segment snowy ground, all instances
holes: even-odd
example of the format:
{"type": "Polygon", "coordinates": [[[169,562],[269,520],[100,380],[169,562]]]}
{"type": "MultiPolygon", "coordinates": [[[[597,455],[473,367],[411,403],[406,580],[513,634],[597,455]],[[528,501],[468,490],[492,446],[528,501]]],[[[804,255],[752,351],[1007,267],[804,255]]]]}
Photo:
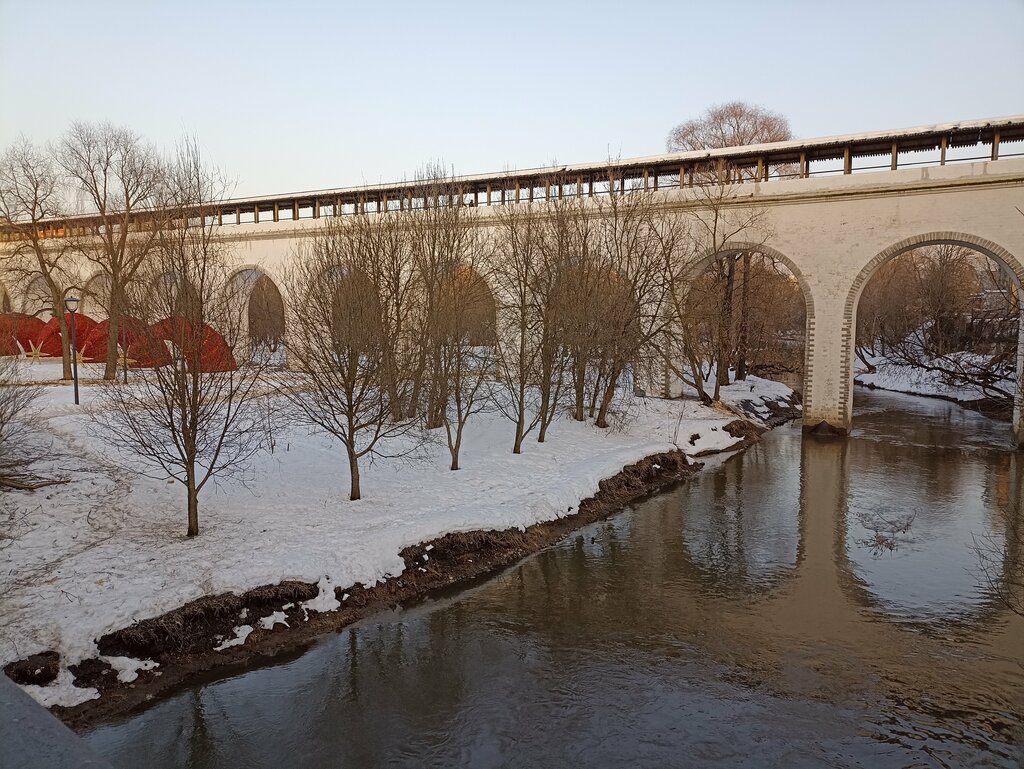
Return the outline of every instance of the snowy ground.
{"type": "MultiPolygon", "coordinates": [[[[722,429],[734,416],[691,401],[632,400],[629,427],[607,430],[562,419],[553,426],[546,445],[529,437],[520,456],[510,454],[512,426],[497,415],[479,414],[467,429],[461,471],[451,473],[444,444],[430,446],[421,459],[380,462],[364,471],[362,501],[348,501],[348,470],[339,444],[295,428],[277,436],[276,450],[257,459],[246,485],[206,489],[200,500],[200,537],[186,540],[183,489],[178,483],[150,479],[117,466],[108,448],[88,436],[87,410],[93,388],[82,387],[83,407],[75,407],[69,385],[43,386],[41,426],[52,441],[52,458],[37,470],[47,476],[69,478],[69,483],[32,492],[3,494],[4,515],[15,538],[0,554],[0,665],[51,648],[61,654],[61,672],[54,685],[24,688],[45,704],[73,704],[98,696],[95,690],[74,687],[66,666],[97,655],[95,640],[103,634],[161,614],[204,595],[243,590],[288,579],[322,583],[322,595],[310,610],[333,609],[333,586],[375,582],[402,571],[401,549],[449,532],[526,526],[566,514],[597,491],[599,481],[649,454],[679,447],[689,453],[724,449],[738,442],[722,429]]],[[[735,402],[789,394],[788,387],[753,379],[725,389],[723,399],[735,402]]],[[[50,362],[25,367],[38,380],[53,379],[50,362]]],[[[118,659],[118,669],[128,676],[145,663],[118,659]]]]}
{"type": "MultiPolygon", "coordinates": [[[[858,367],[855,371],[855,383],[895,392],[946,398],[960,402],[971,402],[993,397],[982,388],[974,385],[952,385],[944,381],[940,373],[912,366],[893,363],[881,355],[869,359],[869,363],[876,368],[875,373],[868,373],[866,365],[858,358],[858,367]]],[[[1015,386],[1012,379],[1004,379],[999,384],[1000,388],[1012,392],[1015,386]]]]}

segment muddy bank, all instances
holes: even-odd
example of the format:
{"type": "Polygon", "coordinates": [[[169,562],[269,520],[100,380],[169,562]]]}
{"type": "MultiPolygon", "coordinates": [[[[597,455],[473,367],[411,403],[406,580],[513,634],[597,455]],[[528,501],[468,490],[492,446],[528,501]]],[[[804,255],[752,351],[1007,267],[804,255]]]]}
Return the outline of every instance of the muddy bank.
{"type": "MultiPolygon", "coordinates": [[[[318,638],[364,618],[490,575],[560,540],[573,531],[622,510],[624,506],[685,480],[701,467],[676,450],[647,457],[599,484],[599,492],[562,518],[521,529],[479,531],[451,534],[406,548],[400,553],[406,565],[402,573],[370,587],[358,584],[335,588],[335,597],[342,605],[335,611],[320,613],[304,609],[300,603],[318,595],[318,585],[296,581],[258,587],[241,594],[228,593],[201,598],[156,618],[145,620],[101,637],[96,643],[101,655],[152,660],[160,664],[155,670],[139,670],[133,682],[119,682],[117,671],[99,657],[69,667],[77,685],[99,689],[101,697],[70,708],[56,707],[52,711],[71,727],[81,727],[138,709],[157,697],[202,677],[222,677],[290,653],[299,653],[318,638]],[[235,627],[250,623],[254,628],[243,644],[217,651],[213,648],[232,636],[235,627]],[[258,620],[278,611],[287,624],[262,629],[258,620]]],[[[738,419],[724,427],[729,434],[742,439],[729,450],[744,448],[757,440],[764,429],[738,419]]],[[[39,664],[35,661],[12,668],[11,673],[31,672],[38,684],[39,664]]]]}

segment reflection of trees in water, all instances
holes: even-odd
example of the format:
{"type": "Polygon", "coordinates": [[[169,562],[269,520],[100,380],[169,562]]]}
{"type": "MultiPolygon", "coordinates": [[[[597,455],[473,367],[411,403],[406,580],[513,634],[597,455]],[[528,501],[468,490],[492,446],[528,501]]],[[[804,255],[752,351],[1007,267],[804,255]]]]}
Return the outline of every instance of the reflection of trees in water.
{"type": "MultiPolygon", "coordinates": [[[[770,458],[762,447],[754,447],[741,457],[728,461],[709,478],[695,479],[693,487],[699,492],[687,496],[682,523],[682,534],[691,559],[705,582],[717,591],[740,592],[769,588],[779,576],[796,565],[799,542],[800,503],[795,474],[786,470],[781,457],[770,458]]],[[[775,445],[774,450],[783,451],[782,445],[775,445]]]]}
{"type": "Polygon", "coordinates": [[[1024,501],[1022,473],[1018,452],[1008,452],[989,465],[990,477],[987,487],[989,494],[987,510],[990,514],[987,532],[974,533],[972,544],[980,575],[1000,604],[1024,617],[1024,501]]]}

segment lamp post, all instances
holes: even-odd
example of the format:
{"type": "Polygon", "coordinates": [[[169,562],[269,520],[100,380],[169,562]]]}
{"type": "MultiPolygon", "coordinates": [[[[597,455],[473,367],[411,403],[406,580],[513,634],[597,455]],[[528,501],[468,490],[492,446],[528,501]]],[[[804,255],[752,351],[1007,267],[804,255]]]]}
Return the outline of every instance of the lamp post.
{"type": "Polygon", "coordinates": [[[76,326],[76,313],[80,302],[79,298],[72,296],[67,296],[64,301],[65,307],[71,315],[71,349],[74,385],[74,404],[79,405],[79,387],[77,351],[76,326]]]}

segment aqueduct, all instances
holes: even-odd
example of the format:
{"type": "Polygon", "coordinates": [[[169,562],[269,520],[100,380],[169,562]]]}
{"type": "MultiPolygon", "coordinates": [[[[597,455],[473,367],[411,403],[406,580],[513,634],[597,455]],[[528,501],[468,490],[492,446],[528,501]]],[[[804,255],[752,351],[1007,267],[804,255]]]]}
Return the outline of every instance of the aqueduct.
{"type": "MultiPolygon", "coordinates": [[[[731,179],[726,207],[756,207],[764,212],[755,231],[743,237],[785,263],[800,283],[806,305],[804,426],[826,425],[844,432],[851,426],[856,307],[865,285],[879,265],[909,249],[946,242],[970,247],[998,261],[1020,286],[1024,275],[1024,116],[898,130],[474,176],[458,177],[463,204],[478,207],[484,223],[499,205],[538,204],[560,196],[590,197],[644,189],[663,191],[662,206],[682,213],[702,204],[694,174],[714,168],[721,179],[731,179]]],[[[297,243],[310,236],[322,217],[423,207],[424,186],[415,182],[388,184],[226,200],[217,207],[218,236],[234,244],[239,276],[261,291],[260,303],[288,302],[279,278],[297,243]]],[[[61,238],[68,226],[86,231],[96,224],[86,215],[55,226],[50,235],[61,238]]],[[[22,310],[28,296],[8,279],[4,288],[16,310],[22,310]]],[[[1024,402],[1018,385],[1013,424],[1018,436],[1024,435],[1024,402]]],[[[1024,366],[1024,334],[1018,335],[1018,383],[1024,366]]],[[[10,247],[13,236],[0,231],[0,250],[10,247]]],[[[78,285],[87,285],[96,277],[83,271],[78,285]]]]}

